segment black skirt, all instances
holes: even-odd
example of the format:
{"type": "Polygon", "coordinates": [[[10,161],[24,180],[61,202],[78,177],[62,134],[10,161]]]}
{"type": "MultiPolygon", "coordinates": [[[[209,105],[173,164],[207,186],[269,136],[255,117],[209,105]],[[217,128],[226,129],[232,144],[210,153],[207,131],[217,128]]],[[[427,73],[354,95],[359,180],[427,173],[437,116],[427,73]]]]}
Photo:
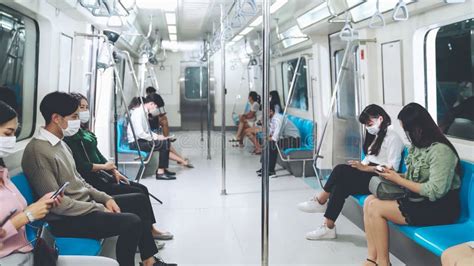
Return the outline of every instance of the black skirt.
{"type": "Polygon", "coordinates": [[[413,200],[413,196],[407,197],[397,200],[399,208],[407,223],[414,226],[428,226],[435,225],[452,224],[459,218],[460,212],[460,204],[459,189],[451,190],[443,197],[435,201],[431,201],[426,198],[419,197],[413,200]]]}

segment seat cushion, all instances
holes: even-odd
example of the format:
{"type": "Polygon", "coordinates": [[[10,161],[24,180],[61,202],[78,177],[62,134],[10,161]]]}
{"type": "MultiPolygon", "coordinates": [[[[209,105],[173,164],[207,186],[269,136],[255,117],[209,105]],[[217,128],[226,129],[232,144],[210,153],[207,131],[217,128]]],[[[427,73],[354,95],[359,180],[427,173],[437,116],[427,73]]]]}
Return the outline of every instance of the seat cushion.
{"type": "Polygon", "coordinates": [[[458,244],[470,241],[474,241],[474,221],[468,221],[464,223],[447,225],[437,226],[421,227],[416,230],[414,239],[417,243],[439,256],[441,256],[442,252],[448,248],[458,244]]]}
{"type": "Polygon", "coordinates": [[[56,243],[58,247],[60,255],[65,255],[88,256],[96,256],[100,253],[101,249],[101,243],[99,240],[83,238],[70,238],[56,237],[56,243]]]}
{"type": "Polygon", "coordinates": [[[365,195],[359,194],[361,195],[353,195],[353,196],[357,201],[360,206],[363,206],[364,204],[365,199],[370,195],[365,195]]]}
{"type": "MultiPolygon", "coordinates": [[[[130,148],[128,143],[127,134],[126,132],[127,128],[125,119],[120,119],[118,120],[117,121],[117,149],[118,153],[127,154],[138,154],[137,151],[130,148]]],[[[149,154],[147,152],[141,151],[140,150],[140,154],[143,159],[144,159],[148,158],[149,154]]]]}

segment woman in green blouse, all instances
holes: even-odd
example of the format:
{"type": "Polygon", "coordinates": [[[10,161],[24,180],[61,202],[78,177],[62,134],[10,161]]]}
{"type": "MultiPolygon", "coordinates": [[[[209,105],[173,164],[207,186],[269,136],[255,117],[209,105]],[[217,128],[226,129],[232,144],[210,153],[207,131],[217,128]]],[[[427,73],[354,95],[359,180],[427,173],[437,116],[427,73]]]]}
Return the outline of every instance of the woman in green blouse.
{"type": "Polygon", "coordinates": [[[364,204],[364,222],[368,245],[368,258],[364,265],[390,265],[389,258],[389,241],[388,220],[396,224],[422,226],[449,224],[454,222],[458,219],[460,212],[459,189],[461,185],[461,170],[459,157],[454,147],[444,135],[426,110],[420,105],[416,103],[410,103],[400,111],[398,118],[411,144],[406,160],[407,172],[404,176],[388,168],[379,175],[407,189],[408,195],[404,198],[397,200],[380,200],[372,195],[367,198],[364,204]]]}
{"type": "MultiPolygon", "coordinates": [[[[147,187],[141,184],[134,182],[130,182],[127,177],[121,174],[113,162],[109,162],[101,153],[98,149],[96,135],[87,129],[87,125],[90,116],[88,108],[88,101],[82,94],[74,93],[70,94],[80,102],[80,111],[79,115],[81,122],[81,129],[74,135],[70,137],[65,137],[64,140],[68,145],[72,151],[77,170],[88,183],[97,189],[111,195],[117,195],[133,193],[137,193],[149,195],[147,187]],[[104,180],[103,176],[100,172],[113,176],[112,180],[104,180]]],[[[155,239],[168,240],[174,238],[171,233],[158,230],[155,226],[152,226],[152,232],[155,239]]],[[[153,224],[156,223],[151,203],[143,207],[148,209],[152,212],[153,224]]]]}

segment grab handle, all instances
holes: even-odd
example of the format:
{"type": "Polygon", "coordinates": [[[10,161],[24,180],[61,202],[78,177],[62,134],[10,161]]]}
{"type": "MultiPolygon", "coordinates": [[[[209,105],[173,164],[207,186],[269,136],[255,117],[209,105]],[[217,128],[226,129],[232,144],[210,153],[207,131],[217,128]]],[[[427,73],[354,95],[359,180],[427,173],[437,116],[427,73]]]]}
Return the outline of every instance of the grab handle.
{"type": "Polygon", "coordinates": [[[404,1],[405,0],[399,0],[399,1],[395,7],[394,12],[392,17],[394,21],[405,21],[409,19],[409,15],[407,5],[404,1]]]}
{"type": "Polygon", "coordinates": [[[371,18],[369,25],[370,28],[381,28],[385,26],[385,21],[379,7],[379,0],[377,0],[376,5],[376,11],[371,18]]]}

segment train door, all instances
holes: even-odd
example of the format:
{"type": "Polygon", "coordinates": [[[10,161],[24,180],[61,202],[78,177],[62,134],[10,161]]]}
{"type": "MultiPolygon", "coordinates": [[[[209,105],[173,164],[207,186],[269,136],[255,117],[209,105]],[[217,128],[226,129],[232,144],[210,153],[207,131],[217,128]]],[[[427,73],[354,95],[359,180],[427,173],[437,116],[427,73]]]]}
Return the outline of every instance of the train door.
{"type": "Polygon", "coordinates": [[[345,163],[349,160],[357,160],[360,158],[361,144],[361,126],[357,119],[360,112],[360,90],[358,74],[358,66],[359,64],[357,55],[359,47],[358,45],[352,45],[348,46],[346,42],[341,40],[338,33],[330,36],[331,70],[332,84],[333,90],[337,81],[342,77],[340,81],[340,88],[336,97],[336,107],[333,116],[333,147],[332,164],[335,165],[345,163]],[[340,72],[342,66],[345,54],[347,57],[345,64],[340,72]],[[347,46],[350,50],[346,53],[347,46]]]}
{"type": "MultiPolygon", "coordinates": [[[[198,63],[186,63],[181,66],[180,93],[180,102],[181,126],[183,130],[199,130],[206,127],[208,111],[207,105],[208,93],[208,85],[210,85],[212,90],[212,84],[208,82],[209,80],[208,69],[207,65],[201,65],[198,63]]],[[[211,93],[211,113],[212,115],[213,105],[213,98],[211,93]]],[[[213,123],[213,116],[211,115],[211,126],[213,123]]]]}

